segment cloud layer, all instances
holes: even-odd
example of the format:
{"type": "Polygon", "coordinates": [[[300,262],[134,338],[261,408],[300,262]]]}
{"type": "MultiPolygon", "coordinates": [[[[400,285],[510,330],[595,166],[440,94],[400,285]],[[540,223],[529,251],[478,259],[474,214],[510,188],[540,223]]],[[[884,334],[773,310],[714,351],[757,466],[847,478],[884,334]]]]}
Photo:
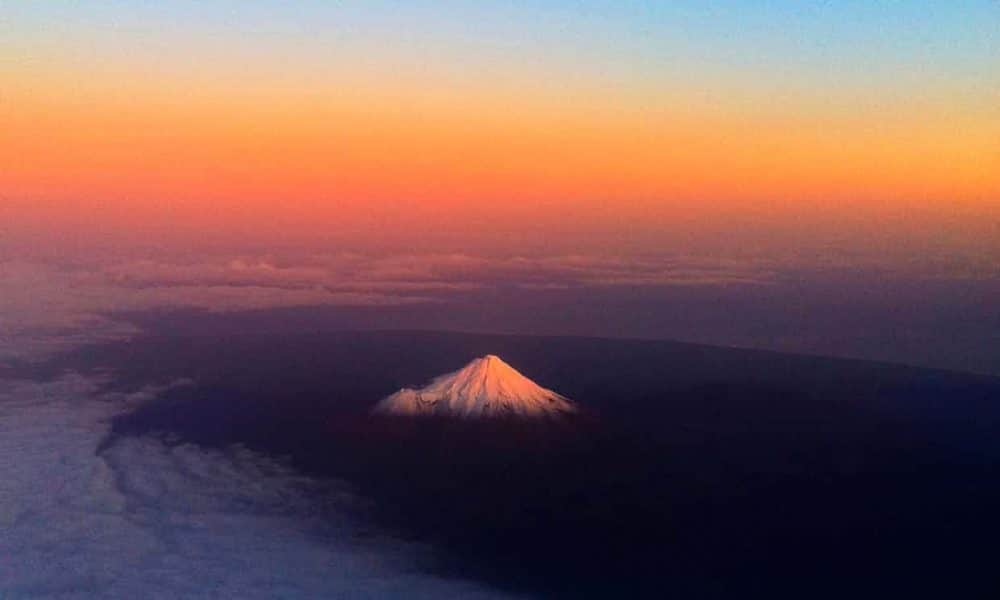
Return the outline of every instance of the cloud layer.
{"type": "Polygon", "coordinates": [[[353,502],[347,490],[319,489],[319,484],[294,474],[281,465],[245,450],[210,451],[187,445],[170,446],[151,438],[125,438],[100,453],[95,451],[107,431],[106,419],[129,403],[140,401],[156,390],[111,398],[98,393],[100,381],[73,375],[48,383],[0,380],[0,514],[0,596],[58,598],[225,598],[324,597],[379,598],[499,597],[495,593],[469,583],[441,579],[420,573],[415,565],[422,548],[387,539],[362,538],[357,525],[336,513],[337,502],[353,502]]]}
{"type": "Polygon", "coordinates": [[[29,260],[0,258],[0,367],[12,358],[35,359],[81,343],[131,337],[137,329],[122,319],[122,313],[177,309],[197,309],[216,313],[292,307],[339,307],[336,327],[425,327],[553,334],[655,336],[709,343],[872,358],[995,372],[994,342],[983,338],[993,325],[1000,263],[946,255],[910,258],[907,262],[832,254],[792,260],[743,257],[561,255],[492,257],[463,254],[287,254],[243,254],[183,255],[162,253],[128,257],[92,255],[29,260]],[[942,324],[976,323],[973,331],[957,336],[942,324]],[[961,348],[928,353],[921,348],[946,348],[952,340],[968,340],[961,348]],[[838,339],[861,341],[844,346],[838,339]]]}
{"type": "Polygon", "coordinates": [[[115,312],[181,308],[230,311],[296,306],[336,305],[343,306],[388,306],[449,301],[465,294],[501,287],[533,290],[620,286],[762,284],[775,278],[772,266],[764,262],[649,258],[605,258],[581,256],[490,258],[456,254],[434,255],[405,255],[374,257],[347,253],[286,258],[266,257],[226,257],[196,260],[134,259],[83,259],[52,262],[14,260],[0,261],[0,358],[39,356],[81,342],[125,337],[135,332],[131,327],[108,317],[115,312]]]}

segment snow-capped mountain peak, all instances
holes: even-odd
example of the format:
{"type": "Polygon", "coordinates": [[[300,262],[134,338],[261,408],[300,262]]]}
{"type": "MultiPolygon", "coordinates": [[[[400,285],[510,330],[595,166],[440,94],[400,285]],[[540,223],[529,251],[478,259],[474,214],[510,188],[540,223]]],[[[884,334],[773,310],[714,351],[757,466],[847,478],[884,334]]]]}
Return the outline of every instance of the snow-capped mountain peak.
{"type": "Polygon", "coordinates": [[[460,370],[434,378],[426,387],[418,389],[404,388],[380,401],[374,409],[375,414],[407,416],[428,415],[470,418],[523,417],[550,417],[576,412],[576,407],[571,401],[556,392],[539,386],[495,355],[488,355],[473,360],[460,370]]]}

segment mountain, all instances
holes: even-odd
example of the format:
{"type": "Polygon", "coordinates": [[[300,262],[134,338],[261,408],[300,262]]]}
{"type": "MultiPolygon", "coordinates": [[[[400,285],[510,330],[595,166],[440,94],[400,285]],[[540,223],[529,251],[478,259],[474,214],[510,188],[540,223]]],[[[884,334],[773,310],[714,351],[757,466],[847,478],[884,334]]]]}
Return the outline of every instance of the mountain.
{"type": "Polygon", "coordinates": [[[494,354],[475,359],[458,371],[436,377],[427,386],[420,389],[404,388],[380,401],[373,410],[375,414],[399,416],[447,416],[465,418],[491,418],[512,417],[527,418],[550,417],[576,412],[576,407],[570,400],[559,394],[536,384],[494,354]]]}

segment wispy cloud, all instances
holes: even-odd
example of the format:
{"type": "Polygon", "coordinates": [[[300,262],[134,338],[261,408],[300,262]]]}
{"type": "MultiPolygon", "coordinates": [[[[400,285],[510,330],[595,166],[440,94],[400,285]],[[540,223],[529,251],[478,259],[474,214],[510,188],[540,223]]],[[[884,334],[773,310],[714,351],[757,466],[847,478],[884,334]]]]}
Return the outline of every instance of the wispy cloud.
{"type": "Polygon", "coordinates": [[[132,259],[79,259],[56,262],[14,260],[0,261],[0,357],[37,355],[83,341],[130,336],[135,330],[106,316],[115,312],[181,308],[194,308],[220,312],[296,306],[386,306],[447,301],[474,291],[500,287],[518,287],[527,290],[564,289],[604,286],[764,284],[774,279],[773,264],[750,261],[727,261],[684,258],[623,258],[576,255],[545,257],[483,257],[460,254],[370,256],[348,253],[291,257],[261,256],[229,256],[190,260],[154,258],[132,259]]]}
{"type": "Polygon", "coordinates": [[[831,254],[794,261],[747,257],[562,255],[497,257],[462,254],[416,254],[372,255],[345,252],[326,254],[217,255],[181,258],[152,255],[133,259],[82,257],[47,260],[0,259],[0,358],[37,356],[80,342],[133,335],[133,327],[108,317],[121,312],[187,308],[224,312],[285,307],[318,306],[384,307],[462,301],[474,295],[500,289],[521,289],[527,294],[561,290],[570,292],[612,288],[622,289],[678,286],[707,288],[781,285],[817,275],[874,274],[878,279],[895,278],[994,280],[1000,278],[1000,262],[988,260],[975,262],[947,256],[914,258],[905,264],[831,254]]]}

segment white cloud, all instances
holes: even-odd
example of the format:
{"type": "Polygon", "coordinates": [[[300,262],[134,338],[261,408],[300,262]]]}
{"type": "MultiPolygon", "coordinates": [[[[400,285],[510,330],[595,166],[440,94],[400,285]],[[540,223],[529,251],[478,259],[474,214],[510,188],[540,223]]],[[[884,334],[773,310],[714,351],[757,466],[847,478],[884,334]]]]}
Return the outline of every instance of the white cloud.
{"type": "MultiPolygon", "coordinates": [[[[417,571],[414,565],[421,548],[389,539],[362,539],[351,519],[330,514],[328,501],[321,515],[314,498],[318,484],[245,449],[211,451],[188,445],[170,447],[153,438],[126,438],[99,454],[95,450],[107,431],[106,420],[126,402],[137,402],[153,393],[151,389],[129,397],[102,398],[96,379],[71,375],[49,383],[0,381],[0,584],[0,596],[14,598],[227,598],[320,597],[379,598],[500,597],[497,593],[471,583],[437,578],[417,571]]],[[[351,502],[348,491],[323,495],[351,502]]]]}

